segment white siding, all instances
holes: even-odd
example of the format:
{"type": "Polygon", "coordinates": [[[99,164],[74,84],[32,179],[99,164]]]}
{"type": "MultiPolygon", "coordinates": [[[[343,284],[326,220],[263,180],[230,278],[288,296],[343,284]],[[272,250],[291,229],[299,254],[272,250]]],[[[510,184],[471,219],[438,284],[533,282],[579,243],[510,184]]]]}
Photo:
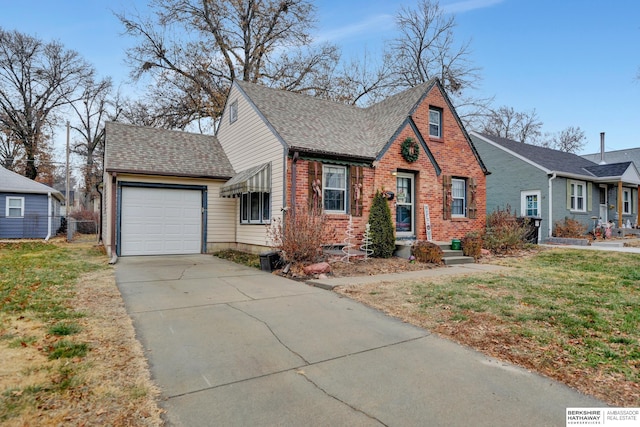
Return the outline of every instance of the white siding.
{"type": "MultiPolygon", "coordinates": [[[[226,109],[219,125],[217,136],[235,171],[239,172],[254,166],[268,162],[271,162],[272,191],[271,195],[272,213],[272,220],[281,216],[281,210],[283,206],[284,158],[284,147],[249,101],[244,96],[234,84],[229,96],[226,109]],[[235,122],[229,124],[229,106],[237,100],[238,104],[238,116],[235,122]]],[[[238,207],[236,207],[233,219],[236,226],[236,242],[240,244],[267,246],[266,226],[262,225],[239,224],[238,207]]],[[[231,199],[238,205],[240,199],[231,199]]]]}

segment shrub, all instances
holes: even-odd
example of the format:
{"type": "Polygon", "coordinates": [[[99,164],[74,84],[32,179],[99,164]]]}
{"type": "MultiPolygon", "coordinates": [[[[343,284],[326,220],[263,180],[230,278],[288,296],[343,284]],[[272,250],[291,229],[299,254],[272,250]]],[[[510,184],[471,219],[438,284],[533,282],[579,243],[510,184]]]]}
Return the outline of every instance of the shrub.
{"type": "Polygon", "coordinates": [[[481,252],[483,245],[483,238],[481,233],[477,232],[470,232],[465,235],[461,240],[463,255],[473,257],[477,261],[481,256],[481,252]]]}
{"type": "Polygon", "coordinates": [[[417,261],[425,263],[431,263],[438,264],[442,263],[443,257],[443,252],[441,248],[434,243],[426,241],[418,241],[412,245],[411,250],[413,256],[415,257],[417,261]]]}
{"type": "Polygon", "coordinates": [[[511,213],[511,209],[508,204],[504,210],[498,208],[487,216],[486,229],[483,238],[483,246],[487,249],[494,253],[503,254],[515,250],[522,249],[526,243],[526,237],[529,230],[528,221],[518,221],[516,215],[511,213]]]}
{"type": "Polygon", "coordinates": [[[99,219],[99,213],[89,210],[83,209],[72,212],[69,217],[79,221],[76,226],[76,232],[83,234],[93,234],[97,233],[97,226],[99,219]]]}
{"type": "Polygon", "coordinates": [[[569,218],[565,217],[564,222],[562,223],[558,221],[554,223],[554,231],[553,235],[556,237],[567,238],[578,238],[583,237],[586,233],[587,227],[580,222],[576,220],[569,218]]]}
{"type": "Polygon", "coordinates": [[[385,258],[390,258],[395,250],[395,237],[394,228],[391,217],[391,212],[386,199],[379,191],[376,191],[372,204],[369,216],[371,243],[370,247],[373,251],[372,257],[385,258]]]}
{"type": "Polygon", "coordinates": [[[271,243],[270,246],[274,249],[281,252],[281,257],[287,262],[317,262],[322,255],[322,245],[328,242],[331,239],[327,232],[326,219],[325,215],[314,215],[309,212],[307,208],[300,207],[286,212],[283,219],[274,219],[271,224],[267,226],[267,235],[271,243]]]}

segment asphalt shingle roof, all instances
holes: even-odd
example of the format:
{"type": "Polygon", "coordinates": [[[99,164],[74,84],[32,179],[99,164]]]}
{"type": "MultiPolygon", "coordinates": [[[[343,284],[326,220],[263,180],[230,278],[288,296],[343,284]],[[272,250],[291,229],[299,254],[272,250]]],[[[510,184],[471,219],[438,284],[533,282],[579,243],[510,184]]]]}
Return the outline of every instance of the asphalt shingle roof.
{"type": "Polygon", "coordinates": [[[199,134],[155,128],[137,126],[113,122],[107,122],[106,127],[105,171],[140,173],[160,175],[214,178],[221,178],[226,179],[234,175],[233,169],[227,157],[215,136],[199,134]]]}
{"type": "Polygon", "coordinates": [[[425,94],[434,85],[435,79],[431,81],[402,92],[368,108],[363,108],[338,103],[287,91],[274,89],[243,81],[235,81],[247,95],[262,114],[291,148],[358,157],[375,158],[425,94]]]}
{"type": "Polygon", "coordinates": [[[56,196],[59,200],[63,200],[62,194],[57,190],[44,184],[37,182],[3,167],[0,167],[0,192],[16,193],[46,194],[51,193],[56,196]]]}
{"type": "Polygon", "coordinates": [[[598,177],[606,177],[619,176],[623,175],[632,164],[629,160],[628,162],[598,165],[587,167],[585,169],[594,175],[598,177]]]}
{"type": "Polygon", "coordinates": [[[478,133],[485,138],[490,140],[503,147],[551,171],[582,175],[591,175],[586,168],[598,165],[578,155],[557,150],[528,144],[500,137],[478,133]]]}
{"type": "MultiPolygon", "coordinates": [[[[628,149],[618,150],[612,151],[608,151],[604,153],[604,158],[605,162],[610,163],[616,163],[630,161],[634,162],[636,166],[640,168],[640,148],[632,148],[628,149]]],[[[588,154],[581,156],[594,162],[599,163],[601,159],[601,153],[597,152],[599,153],[588,154]]]]}

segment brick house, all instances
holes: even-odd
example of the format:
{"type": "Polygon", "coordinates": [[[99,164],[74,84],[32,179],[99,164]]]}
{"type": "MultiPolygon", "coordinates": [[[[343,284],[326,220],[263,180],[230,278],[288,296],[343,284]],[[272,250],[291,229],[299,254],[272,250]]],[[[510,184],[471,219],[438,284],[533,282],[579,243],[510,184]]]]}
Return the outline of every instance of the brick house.
{"type": "Polygon", "coordinates": [[[366,109],[240,81],[233,82],[215,137],[117,124],[106,126],[103,236],[110,254],[121,255],[172,253],[202,253],[227,247],[260,253],[269,247],[267,226],[293,208],[321,208],[335,231],[333,244],[342,242],[351,217],[356,237],[362,237],[376,190],[387,194],[398,240],[427,240],[427,217],[430,224],[430,236],[432,241],[448,241],[484,227],[486,203],[486,169],[439,81],[435,79],[404,91],[366,109]]]}
{"type": "Polygon", "coordinates": [[[222,197],[238,197],[239,230],[236,236],[238,245],[266,245],[265,228],[258,225],[281,215],[282,210],[292,207],[321,207],[335,230],[337,243],[343,240],[350,216],[353,221],[356,236],[361,236],[368,220],[370,206],[377,190],[388,194],[397,239],[427,239],[425,207],[427,205],[432,241],[444,241],[462,237],[470,231],[482,229],[485,223],[485,177],[488,173],[444,90],[436,78],[426,83],[405,91],[367,108],[346,105],[239,81],[233,83],[218,130],[217,136],[234,169],[240,173],[262,167],[271,169],[270,206],[272,215],[252,225],[251,212],[258,212],[253,202],[265,204],[267,195],[256,196],[245,188],[223,185],[222,197]]]}

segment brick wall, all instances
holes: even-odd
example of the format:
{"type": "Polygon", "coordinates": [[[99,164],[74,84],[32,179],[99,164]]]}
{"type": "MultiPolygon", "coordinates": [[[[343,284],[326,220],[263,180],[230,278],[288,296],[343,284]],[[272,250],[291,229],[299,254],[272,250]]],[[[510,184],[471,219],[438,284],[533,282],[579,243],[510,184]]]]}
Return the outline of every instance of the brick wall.
{"type": "MultiPolygon", "coordinates": [[[[363,204],[363,216],[353,218],[354,232],[359,243],[364,231],[372,201],[376,190],[397,192],[395,171],[413,173],[415,177],[416,194],[415,205],[415,218],[416,238],[426,240],[426,231],[423,204],[429,204],[433,241],[448,241],[454,238],[462,238],[467,232],[484,229],[486,216],[486,181],[485,176],[463,132],[436,85],[416,110],[412,117],[432,154],[442,171],[441,175],[437,177],[436,170],[421,146],[418,159],[412,163],[406,162],[401,153],[401,144],[408,136],[417,141],[418,137],[408,125],[402,128],[394,141],[373,168],[364,167],[363,204]],[[449,175],[461,178],[473,178],[477,185],[476,199],[477,205],[477,219],[461,218],[443,219],[443,175],[449,175]],[[442,108],[442,139],[429,139],[429,105],[442,108]]],[[[296,189],[295,206],[308,207],[308,160],[298,160],[295,165],[296,173],[296,189]]],[[[349,214],[327,214],[327,222],[334,231],[333,241],[338,244],[344,240],[349,218],[349,214]]],[[[293,161],[288,159],[287,192],[287,205],[291,205],[291,198],[293,161]]],[[[395,223],[395,199],[389,202],[393,220],[395,223]]]]}

